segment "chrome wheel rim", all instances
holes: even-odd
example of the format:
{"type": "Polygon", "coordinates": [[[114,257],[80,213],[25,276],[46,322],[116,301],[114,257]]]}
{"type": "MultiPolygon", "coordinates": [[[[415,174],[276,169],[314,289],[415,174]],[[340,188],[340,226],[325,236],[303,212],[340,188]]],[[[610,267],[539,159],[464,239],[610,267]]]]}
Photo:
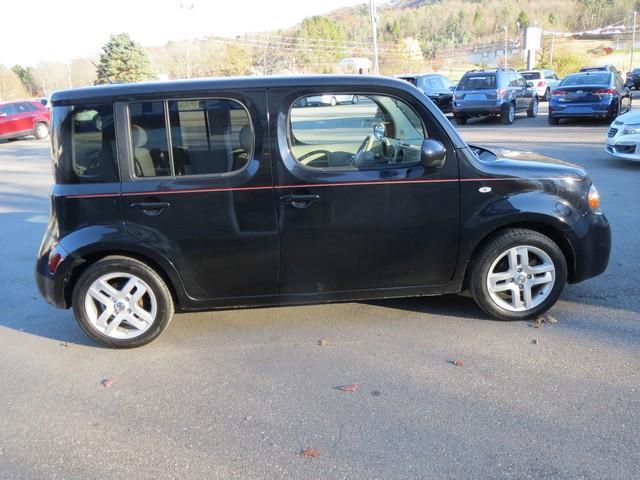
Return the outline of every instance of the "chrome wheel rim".
{"type": "Polygon", "coordinates": [[[99,333],[113,339],[129,339],[137,337],[147,331],[153,324],[157,315],[158,303],[154,293],[147,283],[138,277],[128,273],[117,272],[104,275],[93,282],[87,291],[84,304],[85,312],[91,326],[99,333]]]}
{"type": "Polygon", "coordinates": [[[532,111],[535,117],[537,115],[538,111],[538,100],[534,100],[533,102],[534,102],[532,107],[532,111]]]}
{"type": "Polygon", "coordinates": [[[525,245],[511,248],[500,254],[490,266],[486,280],[489,296],[494,303],[501,308],[513,312],[524,312],[535,308],[547,299],[551,292],[555,283],[556,275],[555,265],[548,254],[541,249],[533,246],[525,245]]]}
{"type": "Polygon", "coordinates": [[[515,110],[513,106],[512,105],[509,107],[508,116],[509,122],[513,122],[515,115],[515,110]]]}

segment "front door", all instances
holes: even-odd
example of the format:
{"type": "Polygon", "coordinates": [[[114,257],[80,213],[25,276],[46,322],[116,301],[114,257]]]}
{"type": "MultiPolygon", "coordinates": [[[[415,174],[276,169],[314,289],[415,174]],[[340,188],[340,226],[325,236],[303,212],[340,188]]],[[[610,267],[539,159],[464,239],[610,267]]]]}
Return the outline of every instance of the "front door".
{"type": "Polygon", "coordinates": [[[188,296],[197,299],[227,299],[235,297],[256,297],[274,295],[277,289],[279,254],[267,129],[266,94],[263,90],[245,93],[216,93],[215,97],[168,97],[134,101],[119,106],[118,111],[126,126],[126,152],[120,168],[126,173],[122,189],[125,224],[128,233],[159,251],[173,262],[180,274],[188,296]]]}
{"type": "Polygon", "coordinates": [[[373,91],[318,91],[313,94],[347,95],[353,99],[334,106],[314,106],[284,91],[270,90],[271,118],[277,119],[277,125],[272,125],[272,142],[277,175],[276,195],[280,202],[277,208],[281,245],[280,294],[316,294],[445,284],[452,278],[457,256],[459,228],[459,183],[456,156],[445,134],[423,104],[410,95],[403,93],[404,99],[373,91]],[[424,168],[420,161],[420,147],[426,135],[443,141],[448,149],[448,156],[444,167],[436,170],[424,168]]]}

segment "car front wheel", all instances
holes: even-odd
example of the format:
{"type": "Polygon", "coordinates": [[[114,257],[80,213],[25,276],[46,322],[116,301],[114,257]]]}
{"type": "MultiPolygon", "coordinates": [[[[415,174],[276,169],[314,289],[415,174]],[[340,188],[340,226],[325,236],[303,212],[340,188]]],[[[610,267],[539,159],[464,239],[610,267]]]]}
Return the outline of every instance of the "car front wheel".
{"type": "Polygon", "coordinates": [[[40,122],[42,123],[37,123],[34,128],[34,135],[36,139],[42,139],[46,138],[49,134],[49,129],[48,124],[40,122]]]}
{"type": "Polygon", "coordinates": [[[559,297],[566,283],[567,277],[567,267],[566,260],[560,248],[548,237],[538,232],[526,229],[508,229],[500,232],[483,246],[472,261],[469,279],[469,288],[478,305],[490,315],[502,320],[519,320],[537,317],[552,307],[559,297]]]}
{"type": "Polygon", "coordinates": [[[79,325],[89,337],[106,346],[117,348],[129,348],[144,345],[159,336],[167,327],[172,317],[174,309],[171,293],[161,276],[154,270],[145,264],[135,259],[118,256],[111,256],[100,260],[87,268],[82,274],[74,287],[72,300],[74,312],[79,325]]]}

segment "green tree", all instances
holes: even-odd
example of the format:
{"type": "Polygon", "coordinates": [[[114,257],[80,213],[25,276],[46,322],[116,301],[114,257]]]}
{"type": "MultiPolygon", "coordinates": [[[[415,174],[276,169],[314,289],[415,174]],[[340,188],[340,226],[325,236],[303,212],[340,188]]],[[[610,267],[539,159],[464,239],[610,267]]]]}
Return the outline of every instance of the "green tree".
{"type": "Polygon", "coordinates": [[[32,96],[36,90],[36,87],[33,76],[33,73],[30,67],[23,67],[18,64],[13,66],[11,70],[16,74],[24,86],[29,92],[32,96]]]}
{"type": "Polygon", "coordinates": [[[345,49],[344,44],[346,35],[343,26],[339,23],[327,17],[321,16],[315,16],[304,19],[297,34],[297,43],[299,47],[300,57],[304,62],[309,64],[314,70],[319,71],[327,72],[331,71],[337,60],[344,56],[345,49]]]}
{"type": "Polygon", "coordinates": [[[527,13],[523,10],[521,10],[516,20],[516,24],[518,25],[519,29],[523,30],[527,28],[530,24],[530,21],[527,13]]]}
{"type": "Polygon", "coordinates": [[[131,82],[147,80],[152,78],[149,59],[145,51],[130,38],[128,34],[124,33],[123,34],[111,35],[110,40],[104,45],[97,71],[97,75],[96,84],[101,84],[113,82],[131,82]]]}

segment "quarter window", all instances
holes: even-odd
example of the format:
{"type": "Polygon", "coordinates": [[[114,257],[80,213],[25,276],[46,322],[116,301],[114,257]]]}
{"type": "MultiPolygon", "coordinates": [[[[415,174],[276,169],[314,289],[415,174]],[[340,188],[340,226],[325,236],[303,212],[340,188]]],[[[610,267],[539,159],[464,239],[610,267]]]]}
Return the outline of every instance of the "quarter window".
{"type": "Polygon", "coordinates": [[[290,148],[294,159],[304,166],[312,168],[350,170],[359,169],[401,167],[419,163],[422,143],[426,136],[424,125],[419,115],[407,104],[402,100],[382,95],[364,95],[324,94],[304,97],[295,102],[290,112],[290,148]]]}
{"type": "Polygon", "coordinates": [[[140,102],[130,104],[131,134],[134,173],[138,177],[151,177],[223,174],[241,170],[247,163],[253,152],[254,137],[248,113],[239,102],[226,99],[195,99],[183,100],[140,102]],[[167,129],[167,116],[169,123],[169,133],[167,129]]]}
{"type": "Polygon", "coordinates": [[[63,184],[104,183],[118,182],[118,174],[116,164],[116,144],[113,117],[113,107],[109,105],[91,105],[93,106],[57,107],[53,108],[52,131],[52,153],[55,166],[56,183],[63,184]]]}

